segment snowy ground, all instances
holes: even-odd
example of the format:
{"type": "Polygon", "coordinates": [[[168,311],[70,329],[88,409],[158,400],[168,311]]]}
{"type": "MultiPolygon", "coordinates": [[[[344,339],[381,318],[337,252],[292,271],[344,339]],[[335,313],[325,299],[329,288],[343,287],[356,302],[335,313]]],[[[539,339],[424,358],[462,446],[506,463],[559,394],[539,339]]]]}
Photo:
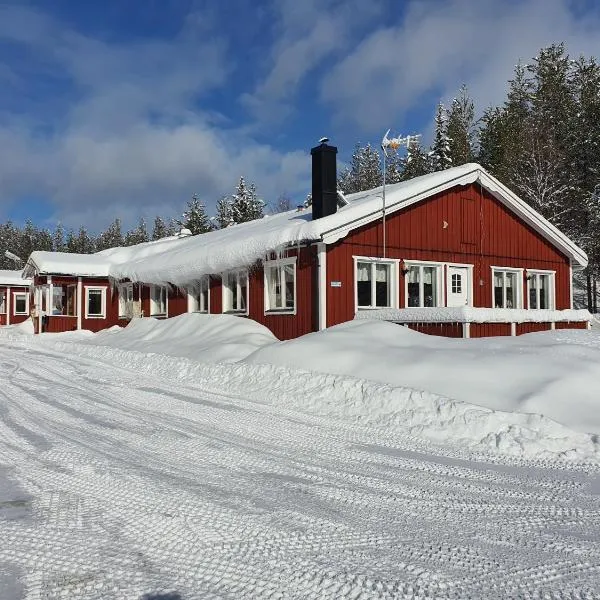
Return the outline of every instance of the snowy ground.
{"type": "MultiPolygon", "coordinates": [[[[508,446],[509,456],[458,435],[438,446],[398,419],[383,420],[389,408],[412,402],[417,412],[456,411],[420,426],[428,434],[470,419],[472,410],[427,393],[393,389],[369,381],[252,364],[199,364],[189,359],[190,348],[180,350],[188,358],[161,357],[149,343],[161,330],[141,334],[148,344],[142,353],[123,348],[126,338],[76,335],[28,337],[5,332],[0,335],[0,599],[115,598],[154,600],[189,600],[195,598],[600,598],[600,470],[592,448],[584,455],[585,434],[567,431],[538,418],[529,421],[530,430],[552,431],[566,444],[581,444],[581,456],[556,450],[556,440],[534,460],[508,446]],[[376,420],[365,419],[364,401],[378,402],[385,396],[376,420]],[[355,405],[348,411],[333,406],[346,396],[355,405]]],[[[273,342],[257,337],[251,345],[265,349],[273,342]]],[[[243,352],[231,337],[228,353],[243,352]]],[[[489,416],[489,427],[504,422],[489,416]]],[[[170,351],[178,348],[175,333],[170,351]]]]}

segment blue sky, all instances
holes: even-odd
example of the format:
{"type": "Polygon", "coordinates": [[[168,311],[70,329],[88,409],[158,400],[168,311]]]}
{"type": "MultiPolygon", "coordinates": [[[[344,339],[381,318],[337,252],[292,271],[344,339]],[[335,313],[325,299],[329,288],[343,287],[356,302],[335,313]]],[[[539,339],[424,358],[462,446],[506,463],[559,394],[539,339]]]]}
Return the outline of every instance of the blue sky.
{"type": "Polygon", "coordinates": [[[491,103],[501,102],[514,65],[520,59],[529,60],[541,46],[564,40],[572,54],[600,55],[600,24],[598,4],[592,0],[342,0],[106,0],[100,4],[71,0],[23,1],[0,4],[0,219],[31,220],[51,227],[60,219],[67,227],[83,224],[96,231],[118,216],[130,225],[140,217],[175,216],[195,191],[211,210],[219,196],[230,193],[240,175],[256,182],[260,194],[269,202],[283,193],[300,202],[309,189],[309,148],[324,134],[339,147],[341,162],[348,159],[356,141],[376,143],[388,126],[400,134],[421,133],[428,143],[435,103],[450,98],[465,81],[480,110],[491,103]]]}

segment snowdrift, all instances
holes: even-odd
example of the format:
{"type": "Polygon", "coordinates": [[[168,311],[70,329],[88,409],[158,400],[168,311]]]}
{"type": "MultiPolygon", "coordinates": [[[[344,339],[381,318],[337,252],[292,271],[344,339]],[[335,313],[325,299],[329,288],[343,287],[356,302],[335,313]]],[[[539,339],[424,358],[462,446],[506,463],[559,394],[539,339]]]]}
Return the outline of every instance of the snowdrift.
{"type": "Polygon", "coordinates": [[[266,345],[270,345],[278,341],[269,329],[254,321],[229,315],[208,315],[194,313],[182,315],[165,320],[158,320],[151,318],[135,319],[124,329],[116,327],[99,333],[91,338],[86,343],[142,352],[190,358],[204,363],[223,362],[235,362],[266,345]]]}
{"type": "MultiPolygon", "coordinates": [[[[252,321],[224,315],[184,315],[167,321],[137,320],[123,331],[99,333],[88,340],[57,340],[51,344],[61,352],[73,352],[119,366],[230,396],[234,395],[254,402],[272,404],[313,415],[385,427],[391,435],[407,435],[441,445],[532,458],[558,458],[583,461],[600,459],[600,447],[595,436],[575,431],[542,415],[511,412],[509,406],[519,406],[520,400],[512,398],[515,386],[503,396],[497,393],[503,382],[496,373],[486,384],[500,410],[494,410],[480,405],[489,401],[484,394],[474,403],[458,401],[430,389],[449,375],[457,395],[471,391],[470,374],[479,357],[485,366],[495,355],[497,366],[506,373],[516,368],[521,360],[517,349],[515,357],[503,344],[517,343],[514,339],[486,340],[499,346],[486,350],[491,356],[482,356],[481,346],[475,342],[469,351],[460,349],[458,341],[427,336],[387,323],[354,322],[289,342],[277,342],[269,331],[252,321]],[[441,375],[435,372],[436,365],[447,365],[441,375]],[[421,385],[411,385],[407,372],[413,376],[421,385]],[[412,353],[411,364],[399,364],[412,353]]],[[[553,368],[552,363],[538,373],[538,379],[552,379],[553,368]]],[[[481,386],[489,365],[474,383],[481,386]]],[[[580,387],[591,386],[589,377],[580,387]]]]}
{"type": "Polygon", "coordinates": [[[391,323],[364,321],[354,321],[296,339],[264,347],[244,359],[251,364],[267,363],[341,375],[350,375],[391,385],[409,387],[499,411],[543,414],[577,431],[593,433],[600,433],[600,334],[596,332],[572,330],[552,331],[513,337],[499,337],[464,340],[425,335],[391,323]]]}

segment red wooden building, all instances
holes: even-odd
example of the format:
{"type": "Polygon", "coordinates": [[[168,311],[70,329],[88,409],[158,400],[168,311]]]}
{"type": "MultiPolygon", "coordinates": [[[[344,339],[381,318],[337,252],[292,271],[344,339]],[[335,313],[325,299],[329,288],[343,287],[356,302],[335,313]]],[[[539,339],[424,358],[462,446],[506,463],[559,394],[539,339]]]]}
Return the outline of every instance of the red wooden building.
{"type": "Polygon", "coordinates": [[[21,276],[21,271],[0,270],[0,325],[12,325],[21,323],[29,318],[29,292],[30,280],[24,280],[21,276]]]}
{"type": "MultiPolygon", "coordinates": [[[[512,335],[554,328],[588,327],[589,312],[573,310],[572,273],[587,266],[586,254],[551,224],[477,164],[468,164],[386,187],[384,220],[382,188],[343,197],[336,189],[336,148],[323,144],[311,150],[313,165],[312,206],[197,236],[176,239],[167,244],[109,251],[93,256],[102,262],[103,284],[83,272],[69,274],[78,276],[77,313],[81,327],[96,329],[124,322],[133,315],[168,317],[190,311],[234,314],[249,317],[267,326],[279,339],[288,339],[356,318],[375,317],[402,323],[425,332],[449,336],[477,337],[491,335],[512,335]]],[[[45,285],[74,285],[73,279],[64,284],[58,269],[40,269],[34,252],[28,273],[35,277],[36,290],[45,285]]],[[[57,292],[47,292],[52,299],[57,292]]]]}

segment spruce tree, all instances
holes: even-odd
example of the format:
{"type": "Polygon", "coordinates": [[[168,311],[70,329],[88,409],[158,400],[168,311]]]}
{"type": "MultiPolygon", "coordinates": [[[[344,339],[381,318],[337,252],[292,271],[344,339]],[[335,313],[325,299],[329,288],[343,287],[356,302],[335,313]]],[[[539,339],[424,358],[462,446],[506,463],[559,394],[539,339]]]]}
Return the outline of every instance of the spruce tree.
{"type": "MultiPolygon", "coordinates": [[[[124,240],[123,238],[120,219],[116,218],[106,230],[99,235],[97,242],[98,250],[102,250],[110,248],[119,247],[124,245],[124,240]]],[[[85,235],[87,238],[87,231],[85,231],[85,235]]],[[[83,227],[80,231],[80,235],[83,229],[83,227]]]]}
{"type": "Polygon", "coordinates": [[[406,154],[402,159],[401,180],[404,181],[427,174],[431,172],[431,163],[427,155],[420,144],[418,140],[410,142],[406,154]]]}
{"type": "Polygon", "coordinates": [[[53,234],[53,250],[57,252],[63,252],[66,250],[66,246],[64,232],[63,224],[59,222],[57,225],[53,234]]]}
{"type": "Polygon", "coordinates": [[[350,166],[343,170],[338,179],[338,188],[347,194],[368,190],[382,185],[382,170],[379,152],[371,147],[370,144],[363,146],[356,144],[351,160],[350,166]]]}
{"type": "Polygon", "coordinates": [[[168,235],[168,228],[162,217],[156,215],[154,222],[152,233],[152,240],[156,240],[164,238],[168,235]]]}
{"type": "Polygon", "coordinates": [[[234,224],[232,213],[231,202],[228,197],[224,196],[216,202],[216,214],[214,218],[217,227],[220,229],[226,228],[234,224]]]}
{"type": "Polygon", "coordinates": [[[146,242],[149,240],[146,223],[143,217],[139,221],[137,227],[127,232],[124,241],[124,246],[129,246],[138,244],[146,242]]]}
{"type": "Polygon", "coordinates": [[[187,206],[182,216],[182,219],[178,221],[180,228],[188,229],[194,235],[205,233],[212,230],[209,216],[207,215],[205,205],[199,199],[198,194],[193,194],[192,199],[187,202],[187,206]]]}
{"type": "Polygon", "coordinates": [[[243,177],[240,178],[236,191],[232,196],[231,201],[231,215],[233,222],[237,224],[254,220],[263,217],[263,209],[264,205],[263,201],[258,198],[254,184],[247,185],[243,177]]]}
{"type": "Polygon", "coordinates": [[[460,89],[459,95],[453,99],[448,115],[446,132],[448,137],[448,142],[449,158],[452,166],[459,166],[473,161],[474,156],[475,134],[475,112],[473,100],[469,96],[466,86],[463,84],[460,89]]]}
{"type": "Polygon", "coordinates": [[[452,166],[450,154],[450,143],[448,135],[448,125],[447,112],[443,104],[440,102],[437,108],[435,120],[435,132],[434,139],[429,156],[431,164],[431,172],[444,170],[452,166]]]}

